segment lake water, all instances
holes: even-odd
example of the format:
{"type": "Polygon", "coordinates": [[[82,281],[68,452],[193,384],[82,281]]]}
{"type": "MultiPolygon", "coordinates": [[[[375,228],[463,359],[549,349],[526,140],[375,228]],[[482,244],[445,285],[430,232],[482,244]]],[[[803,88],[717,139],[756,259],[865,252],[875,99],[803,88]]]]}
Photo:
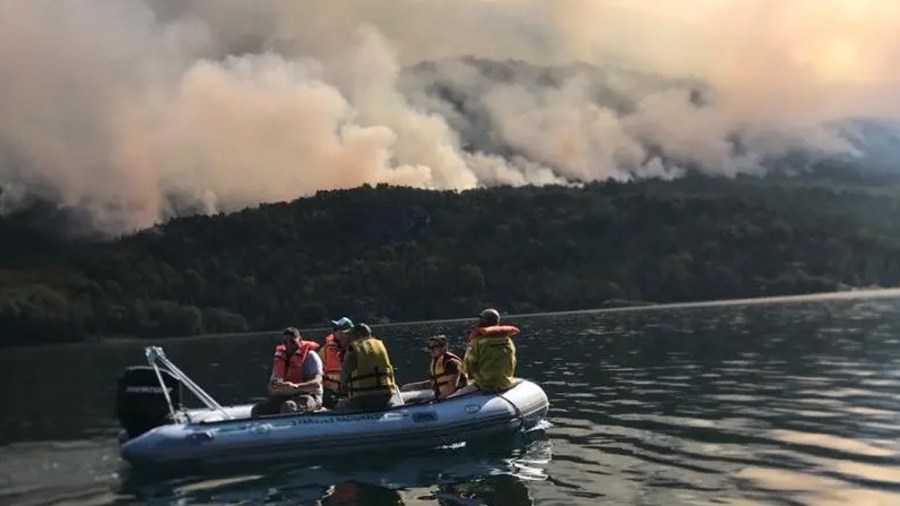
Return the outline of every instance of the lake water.
{"type": "MultiPolygon", "coordinates": [[[[550,424],[544,434],[496,447],[449,449],[430,454],[315,465],[309,462],[184,477],[133,475],[117,456],[112,402],[116,377],[126,366],[142,362],[141,342],[0,351],[0,504],[137,504],[508,505],[512,506],[589,504],[628,505],[722,504],[823,505],[900,505],[900,297],[573,314],[520,318],[520,375],[540,381],[551,399],[550,424]]],[[[272,335],[174,340],[163,343],[169,356],[222,403],[243,402],[262,393],[271,361],[272,335]]],[[[404,382],[421,378],[429,360],[419,339],[439,330],[460,337],[468,321],[375,328],[387,343],[404,382]]]]}

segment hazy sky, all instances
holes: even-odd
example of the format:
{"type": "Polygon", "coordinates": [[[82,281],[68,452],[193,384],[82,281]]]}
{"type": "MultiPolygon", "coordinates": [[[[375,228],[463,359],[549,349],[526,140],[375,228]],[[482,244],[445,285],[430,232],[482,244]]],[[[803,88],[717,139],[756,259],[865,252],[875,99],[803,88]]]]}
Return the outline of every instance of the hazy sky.
{"type": "MultiPolygon", "coordinates": [[[[761,158],[799,146],[829,152],[847,151],[842,140],[821,127],[822,122],[850,115],[897,115],[900,41],[900,2],[871,0],[257,0],[12,0],[0,3],[0,165],[0,210],[14,207],[20,194],[38,187],[51,191],[64,203],[93,209],[99,226],[115,231],[154,224],[164,210],[166,194],[177,192],[203,201],[209,211],[295,198],[315,191],[384,181],[427,188],[464,189],[495,182],[515,184],[653,176],[675,177],[679,168],[664,165],[645,148],[650,143],[668,155],[719,173],[759,172],[761,158]],[[452,78],[482,93],[498,138],[526,155],[515,159],[460,149],[459,134],[448,117],[415,107],[396,85],[401,67],[423,60],[464,55],[547,64],[616,62],[666,75],[699,77],[719,90],[715,107],[691,108],[685,89],[664,90],[639,99],[636,110],[625,116],[595,102],[589,83],[575,78],[560,88],[539,88],[532,82],[490,83],[460,65],[452,78]],[[747,151],[736,157],[727,136],[737,129],[746,135],[747,151]]],[[[429,84],[424,79],[414,87],[420,92],[429,84]]]]}

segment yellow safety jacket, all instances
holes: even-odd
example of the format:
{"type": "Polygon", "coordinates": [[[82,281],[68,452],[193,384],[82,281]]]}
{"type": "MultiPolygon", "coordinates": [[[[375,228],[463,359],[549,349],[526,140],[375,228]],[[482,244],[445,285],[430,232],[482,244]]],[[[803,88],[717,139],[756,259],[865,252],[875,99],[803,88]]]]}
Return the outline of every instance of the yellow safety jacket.
{"type": "Polygon", "coordinates": [[[462,359],[454,354],[446,351],[442,356],[433,358],[431,362],[430,371],[433,389],[436,398],[445,398],[453,393],[459,388],[467,384],[467,379],[463,371],[462,359]],[[456,360],[460,377],[457,385],[452,385],[449,380],[449,377],[456,373],[447,372],[449,364],[456,360]]]}
{"type": "Polygon", "coordinates": [[[350,343],[349,348],[355,354],[356,368],[350,373],[347,388],[349,397],[390,394],[394,392],[395,388],[394,370],[392,366],[386,349],[382,341],[374,337],[370,337],[350,343]]]}
{"type": "Polygon", "coordinates": [[[470,334],[464,359],[464,367],[466,375],[479,389],[496,390],[504,390],[510,388],[514,385],[515,371],[517,363],[516,354],[516,348],[512,338],[520,332],[517,327],[509,325],[494,325],[496,326],[475,328],[470,334]]]}

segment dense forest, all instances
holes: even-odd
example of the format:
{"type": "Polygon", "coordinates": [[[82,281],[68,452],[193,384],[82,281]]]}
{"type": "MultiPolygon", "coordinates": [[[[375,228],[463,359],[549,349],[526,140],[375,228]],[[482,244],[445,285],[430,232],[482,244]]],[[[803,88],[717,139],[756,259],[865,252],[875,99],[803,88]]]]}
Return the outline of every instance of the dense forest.
{"type": "Polygon", "coordinates": [[[57,232],[73,225],[38,205],[0,220],[0,331],[3,345],[71,342],[113,336],[157,337],[273,329],[287,325],[316,325],[345,314],[371,321],[394,321],[469,316],[486,304],[513,313],[591,308],[634,301],[667,302],[794,294],[900,284],[900,183],[896,176],[820,170],[815,175],[721,178],[692,175],[674,181],[604,182],[575,187],[499,187],[455,193],[383,186],[321,192],[293,202],[264,205],[229,214],[180,218],[117,240],[100,241],[57,232]]]}

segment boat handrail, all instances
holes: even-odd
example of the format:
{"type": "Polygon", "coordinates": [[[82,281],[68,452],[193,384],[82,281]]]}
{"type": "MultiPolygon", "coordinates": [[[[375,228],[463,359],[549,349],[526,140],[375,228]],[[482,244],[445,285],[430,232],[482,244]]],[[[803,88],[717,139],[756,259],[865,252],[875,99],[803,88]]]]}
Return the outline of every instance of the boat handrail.
{"type": "Polygon", "coordinates": [[[171,415],[175,420],[176,413],[169,394],[161,374],[159,365],[162,365],[168,372],[174,376],[209,409],[221,412],[228,419],[234,418],[214,399],[173,363],[167,358],[163,349],[158,346],[150,346],[145,348],[145,355],[149,365],[153,368],[166,399],[171,415]]]}

